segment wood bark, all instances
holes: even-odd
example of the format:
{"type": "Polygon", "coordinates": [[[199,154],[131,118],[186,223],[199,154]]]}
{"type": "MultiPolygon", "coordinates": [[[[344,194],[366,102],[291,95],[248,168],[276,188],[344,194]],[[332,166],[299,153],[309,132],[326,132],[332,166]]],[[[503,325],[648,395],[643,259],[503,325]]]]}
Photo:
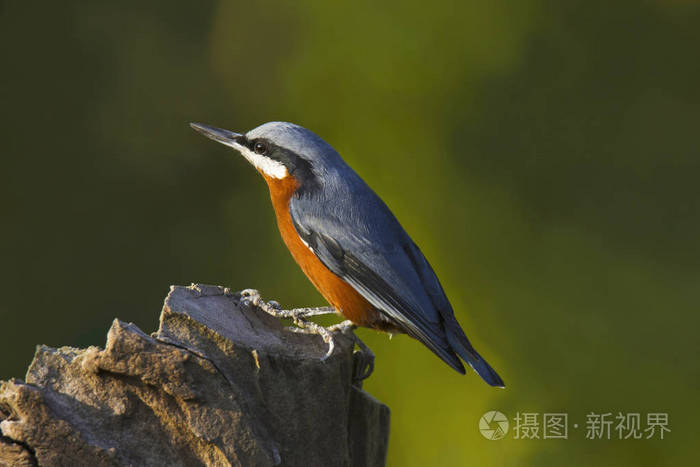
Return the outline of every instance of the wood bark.
{"type": "Polygon", "coordinates": [[[134,325],[114,319],[104,348],[38,347],[25,379],[0,382],[0,465],[181,466],[197,465],[286,466],[377,466],[385,464],[389,430],[389,409],[366,393],[353,380],[353,342],[350,336],[336,332],[336,351],[325,361],[320,360],[328,348],[319,336],[290,332],[281,321],[254,307],[239,304],[239,296],[222,287],[195,285],[188,287],[172,287],[165,301],[158,330],[149,336],[134,325]]]}

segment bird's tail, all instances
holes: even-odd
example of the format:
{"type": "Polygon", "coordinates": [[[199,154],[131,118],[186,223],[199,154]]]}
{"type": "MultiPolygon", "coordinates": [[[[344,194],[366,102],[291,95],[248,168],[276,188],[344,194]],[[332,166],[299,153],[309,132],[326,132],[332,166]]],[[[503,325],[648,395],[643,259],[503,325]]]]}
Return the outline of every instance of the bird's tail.
{"type": "Polygon", "coordinates": [[[456,333],[448,331],[447,336],[448,342],[455,352],[487,383],[492,386],[496,387],[505,388],[504,382],[496,372],[480,355],[471,345],[461,329],[457,332],[461,335],[453,335],[456,333]]]}

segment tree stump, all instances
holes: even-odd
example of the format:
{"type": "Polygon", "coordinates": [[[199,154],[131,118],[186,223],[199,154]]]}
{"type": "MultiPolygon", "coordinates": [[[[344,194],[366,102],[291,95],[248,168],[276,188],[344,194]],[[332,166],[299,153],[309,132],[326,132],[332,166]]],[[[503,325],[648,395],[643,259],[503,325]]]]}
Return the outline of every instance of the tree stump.
{"type": "Polygon", "coordinates": [[[280,321],[255,307],[239,305],[239,296],[221,287],[195,285],[188,287],[172,286],[162,309],[158,331],[149,336],[133,325],[115,319],[108,334],[105,348],[38,347],[24,381],[12,380],[0,383],[0,465],[89,466],[213,465],[298,466],[384,466],[388,442],[389,409],[353,383],[353,339],[335,332],[336,349],[328,359],[321,361],[328,348],[319,336],[289,332],[280,321]]]}

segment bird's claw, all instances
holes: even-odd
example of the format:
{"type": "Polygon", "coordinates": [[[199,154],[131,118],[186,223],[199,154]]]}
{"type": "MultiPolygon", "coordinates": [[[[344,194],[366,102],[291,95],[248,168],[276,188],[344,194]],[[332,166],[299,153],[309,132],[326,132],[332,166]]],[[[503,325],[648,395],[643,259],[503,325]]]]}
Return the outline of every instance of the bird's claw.
{"type": "Polygon", "coordinates": [[[361,386],[363,380],[370,376],[374,369],[374,353],[352,332],[358,326],[348,320],[328,327],[324,327],[306,318],[326,314],[335,313],[335,309],[330,307],[312,308],[299,308],[288,310],[283,310],[278,302],[274,301],[264,302],[256,289],[245,289],[240,292],[239,304],[243,306],[254,306],[275,317],[291,319],[295,326],[286,327],[290,331],[299,333],[319,335],[328,346],[328,351],[319,359],[324,362],[331,357],[334,352],[336,344],[333,332],[339,332],[352,338],[359,349],[353,353],[353,379],[355,383],[361,386]]]}
{"type": "Polygon", "coordinates": [[[296,326],[287,327],[288,330],[298,333],[319,335],[328,346],[327,352],[319,359],[322,361],[326,361],[333,353],[336,347],[335,340],[330,329],[309,321],[303,320],[294,320],[296,326]]]}
{"type": "Polygon", "coordinates": [[[351,321],[347,320],[328,328],[332,331],[338,330],[344,334],[349,335],[359,349],[353,352],[353,379],[357,385],[361,387],[362,381],[370,376],[374,370],[374,365],[375,355],[367,345],[353,332],[358,326],[351,321]]]}
{"type": "Polygon", "coordinates": [[[367,379],[374,371],[374,367],[375,355],[364,342],[363,342],[355,335],[355,343],[358,345],[359,349],[353,353],[354,366],[353,373],[353,378],[357,385],[361,388],[363,380],[367,379]]]}

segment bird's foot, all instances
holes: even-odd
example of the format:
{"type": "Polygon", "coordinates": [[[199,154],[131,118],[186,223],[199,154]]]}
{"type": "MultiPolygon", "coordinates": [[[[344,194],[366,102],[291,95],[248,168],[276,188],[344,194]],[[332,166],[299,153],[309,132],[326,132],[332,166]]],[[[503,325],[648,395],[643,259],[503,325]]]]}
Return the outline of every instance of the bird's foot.
{"type": "Polygon", "coordinates": [[[369,377],[374,372],[374,367],[375,355],[367,345],[353,332],[358,326],[349,319],[338,324],[330,326],[328,329],[332,331],[338,330],[344,334],[349,335],[359,349],[353,352],[353,380],[360,388],[362,385],[362,381],[369,377]]]}
{"type": "Polygon", "coordinates": [[[331,356],[335,348],[335,341],[331,330],[307,319],[308,317],[321,315],[335,313],[335,309],[330,307],[308,308],[299,308],[288,310],[283,310],[277,302],[273,301],[267,302],[263,301],[258,291],[254,289],[246,289],[240,292],[240,303],[245,304],[250,304],[277,318],[291,319],[296,326],[288,327],[290,331],[302,333],[320,335],[326,344],[328,344],[328,352],[321,358],[322,362],[331,356]]]}
{"type": "Polygon", "coordinates": [[[275,317],[292,319],[299,318],[304,318],[329,314],[335,314],[336,310],[332,307],[318,307],[296,308],[287,310],[283,310],[278,302],[274,301],[264,302],[261,297],[259,291],[252,289],[245,289],[240,292],[240,301],[245,304],[246,302],[258,307],[267,313],[275,317]]]}
{"type": "Polygon", "coordinates": [[[360,338],[353,334],[355,342],[359,349],[353,353],[354,361],[354,380],[359,387],[362,387],[362,382],[366,379],[373,373],[374,369],[375,355],[371,350],[360,338]]]}
{"type": "Polygon", "coordinates": [[[336,345],[334,336],[329,329],[311,321],[309,321],[303,318],[293,319],[295,326],[291,326],[286,329],[298,333],[320,335],[325,343],[328,344],[328,349],[325,355],[319,360],[324,361],[330,357],[333,353],[336,345]]]}
{"type": "Polygon", "coordinates": [[[357,328],[356,324],[348,320],[328,327],[324,327],[307,319],[309,317],[336,313],[335,308],[329,307],[307,308],[297,308],[284,311],[276,301],[264,302],[256,289],[246,289],[240,292],[240,303],[246,305],[250,304],[277,318],[293,319],[295,326],[287,328],[294,332],[320,335],[328,347],[328,352],[320,359],[324,361],[331,356],[335,348],[334,332],[339,332],[352,338],[359,349],[353,353],[353,379],[355,383],[361,386],[361,382],[372,374],[374,368],[374,355],[367,345],[356,336],[353,331],[357,328]]]}
{"type": "Polygon", "coordinates": [[[317,316],[332,314],[337,314],[335,307],[306,307],[304,308],[296,308],[288,310],[281,310],[286,314],[306,317],[317,316]]]}

